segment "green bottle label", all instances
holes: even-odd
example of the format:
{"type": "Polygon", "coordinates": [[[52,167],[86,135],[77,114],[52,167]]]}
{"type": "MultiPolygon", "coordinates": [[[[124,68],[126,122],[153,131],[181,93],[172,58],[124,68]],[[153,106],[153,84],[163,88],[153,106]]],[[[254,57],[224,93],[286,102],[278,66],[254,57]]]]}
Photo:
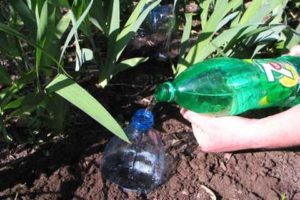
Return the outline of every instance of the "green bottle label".
{"type": "Polygon", "coordinates": [[[247,60],[245,61],[250,62],[261,70],[262,74],[261,73],[260,79],[262,86],[265,89],[266,93],[261,99],[259,103],[259,107],[264,107],[278,103],[287,103],[295,99],[297,91],[299,90],[299,75],[296,69],[292,64],[287,61],[275,61],[271,59],[261,59],[257,60],[253,59],[254,60],[247,60]],[[282,101],[285,100],[285,102],[282,101]]]}

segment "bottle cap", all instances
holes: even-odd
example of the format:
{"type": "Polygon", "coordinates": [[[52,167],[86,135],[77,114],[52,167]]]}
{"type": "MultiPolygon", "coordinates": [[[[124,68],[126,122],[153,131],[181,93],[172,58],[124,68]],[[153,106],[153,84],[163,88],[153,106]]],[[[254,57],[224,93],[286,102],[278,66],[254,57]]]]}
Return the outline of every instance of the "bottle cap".
{"type": "Polygon", "coordinates": [[[156,88],[155,93],[154,95],[156,100],[162,102],[169,102],[173,100],[174,99],[176,90],[171,82],[166,82],[162,84],[161,84],[156,88]]]}
{"type": "Polygon", "coordinates": [[[132,125],[137,129],[142,131],[146,131],[152,127],[154,123],[154,118],[152,112],[146,109],[138,109],[133,116],[132,121],[132,125]]]}

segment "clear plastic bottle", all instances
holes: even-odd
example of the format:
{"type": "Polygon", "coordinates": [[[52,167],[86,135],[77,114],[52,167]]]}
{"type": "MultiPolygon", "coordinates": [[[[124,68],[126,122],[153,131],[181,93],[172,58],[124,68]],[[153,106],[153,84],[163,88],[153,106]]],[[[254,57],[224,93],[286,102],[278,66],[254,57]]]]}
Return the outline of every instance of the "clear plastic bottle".
{"type": "Polygon", "coordinates": [[[145,109],[136,110],[131,122],[124,130],[132,144],[126,143],[116,137],[114,137],[110,140],[105,149],[101,165],[101,171],[105,178],[125,189],[146,193],[160,185],[166,179],[166,163],[164,147],[162,141],[155,130],[152,128],[154,121],[153,114],[149,111],[145,109]]]}
{"type": "Polygon", "coordinates": [[[299,82],[300,62],[300,57],[288,56],[282,56],[274,59],[253,59],[245,60],[233,58],[216,58],[207,60],[196,64],[190,67],[179,75],[173,82],[166,82],[157,87],[155,93],[155,98],[157,101],[174,102],[187,109],[202,113],[214,113],[218,115],[236,115],[251,109],[256,109],[274,106],[291,106],[300,103],[300,86],[299,82]]]}
{"type": "MultiPolygon", "coordinates": [[[[173,11],[173,7],[170,5],[159,5],[153,9],[148,15],[142,25],[138,32],[138,36],[141,37],[148,36],[152,34],[160,32],[161,33],[168,34],[169,31],[172,31],[173,26],[175,22],[175,19],[173,11]]],[[[148,6],[146,4],[145,8],[148,6]]]]}

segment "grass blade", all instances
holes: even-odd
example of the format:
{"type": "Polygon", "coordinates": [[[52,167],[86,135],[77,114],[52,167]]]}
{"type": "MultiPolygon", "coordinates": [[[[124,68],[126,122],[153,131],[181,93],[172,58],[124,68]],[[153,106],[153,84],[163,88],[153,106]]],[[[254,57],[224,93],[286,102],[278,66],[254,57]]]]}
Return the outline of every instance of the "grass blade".
{"type": "Polygon", "coordinates": [[[283,4],[285,3],[283,2],[287,0],[274,0],[271,1],[253,0],[250,5],[245,12],[240,21],[240,24],[260,24],[264,23],[264,18],[278,6],[283,4]]]}
{"type": "Polygon", "coordinates": [[[153,9],[159,4],[161,0],[155,0],[157,1],[153,1],[149,6],[148,4],[147,8],[142,11],[141,9],[140,11],[140,6],[144,5],[144,1],[141,1],[140,3],[141,5],[138,4],[137,8],[133,11],[132,15],[137,16],[138,14],[138,18],[128,18],[130,19],[128,23],[126,23],[127,25],[121,32],[118,36],[117,38],[117,42],[116,47],[114,51],[114,56],[115,54],[117,59],[118,59],[123,51],[125,47],[132,38],[143,22],[152,9],[153,9]],[[137,19],[134,21],[130,21],[134,19],[137,19]]]}
{"type": "MultiPolygon", "coordinates": [[[[10,1],[10,3],[15,11],[19,14],[21,18],[24,21],[25,27],[26,25],[29,30],[37,30],[36,23],[35,19],[29,8],[24,2],[23,0],[13,0],[15,1],[10,1]]],[[[33,37],[35,37],[34,34],[33,37]]]]}
{"type": "Polygon", "coordinates": [[[209,10],[209,7],[212,1],[213,0],[205,0],[201,3],[200,4],[201,9],[202,7],[202,11],[200,16],[202,27],[202,31],[206,25],[207,21],[208,14],[209,10]]]}
{"type": "Polygon", "coordinates": [[[110,4],[110,8],[111,14],[109,24],[108,43],[107,53],[106,66],[108,65],[112,65],[117,62],[115,61],[117,60],[115,56],[115,43],[117,39],[118,33],[119,35],[120,25],[120,4],[119,0],[112,0],[110,4]]]}
{"type": "Polygon", "coordinates": [[[148,59],[149,58],[140,57],[137,57],[133,58],[127,59],[117,64],[112,73],[112,75],[116,75],[116,74],[129,68],[134,67],[138,65],[147,61],[148,59]]]}
{"type": "Polygon", "coordinates": [[[295,30],[295,33],[293,31],[289,30],[287,35],[287,39],[284,46],[288,49],[289,49],[296,45],[300,43],[300,35],[295,34],[296,33],[300,33],[300,23],[299,23],[295,30]]]}
{"type": "Polygon", "coordinates": [[[67,14],[63,15],[59,22],[56,25],[55,35],[57,39],[61,39],[63,35],[67,29],[70,23],[70,16],[67,12],[67,14]]]}
{"type": "Polygon", "coordinates": [[[50,82],[46,88],[46,92],[54,92],[56,93],[68,101],[87,114],[124,141],[129,142],[127,137],[123,130],[104,107],[93,97],[84,89],[79,85],[69,78],[62,74],[60,74],[51,82],[50,82]]]}
{"type": "Polygon", "coordinates": [[[27,43],[31,46],[37,48],[35,49],[39,49],[50,59],[64,72],[64,70],[61,66],[59,62],[51,55],[40,46],[36,44],[36,43],[31,40],[27,38],[22,34],[16,30],[8,26],[1,23],[0,24],[0,31],[1,31],[8,34],[13,36],[21,40],[26,42],[27,43]]]}
{"type": "MultiPolygon", "coordinates": [[[[253,19],[255,15],[260,14],[263,12],[257,13],[260,9],[262,6],[264,2],[265,1],[259,0],[254,0],[252,1],[251,1],[250,5],[245,12],[242,17],[240,21],[240,24],[245,24],[249,22],[250,20],[254,20],[254,19],[253,19]]],[[[255,21],[259,21],[257,20],[255,20],[255,21]]]]}
{"type": "MultiPolygon", "coordinates": [[[[63,46],[63,49],[62,49],[59,61],[60,64],[62,60],[62,59],[67,47],[69,44],[74,35],[85,18],[90,10],[92,5],[94,1],[95,0],[91,0],[89,4],[83,13],[77,21],[75,26],[73,26],[67,37],[67,38],[63,46]]],[[[71,12],[73,11],[69,11],[70,16],[71,14],[71,12]]]]}
{"type": "Polygon", "coordinates": [[[179,74],[187,68],[186,63],[184,59],[184,56],[186,51],[188,47],[190,35],[192,27],[192,18],[193,14],[189,13],[186,13],[185,16],[186,22],[184,28],[183,34],[181,40],[181,44],[180,48],[179,59],[175,74],[179,74]]]}
{"type": "Polygon", "coordinates": [[[10,85],[12,81],[11,80],[9,75],[5,69],[1,64],[0,67],[0,84],[9,85],[10,85]]]}
{"type": "MultiPolygon", "coordinates": [[[[190,50],[185,59],[187,63],[186,64],[186,65],[190,65],[198,62],[202,60],[198,57],[201,56],[201,52],[205,49],[213,37],[214,34],[217,30],[218,26],[224,17],[227,13],[223,11],[226,10],[229,12],[228,6],[231,6],[229,5],[227,0],[226,1],[222,0],[217,0],[212,14],[207,22],[204,27],[203,32],[202,32],[197,40],[197,43],[190,50]]],[[[221,28],[220,25],[219,28],[221,28]]]]}

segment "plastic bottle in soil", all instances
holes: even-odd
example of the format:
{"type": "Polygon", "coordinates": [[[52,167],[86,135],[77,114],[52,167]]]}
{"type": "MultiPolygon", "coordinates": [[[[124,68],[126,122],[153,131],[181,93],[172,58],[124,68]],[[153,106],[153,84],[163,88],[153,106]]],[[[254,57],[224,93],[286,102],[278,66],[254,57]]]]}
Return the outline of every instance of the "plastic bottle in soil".
{"type": "Polygon", "coordinates": [[[131,144],[125,143],[115,136],[110,140],[105,149],[103,159],[102,158],[101,171],[105,178],[125,189],[141,192],[148,192],[161,184],[165,179],[166,166],[165,153],[162,141],[155,130],[152,128],[154,120],[151,111],[145,109],[136,110],[131,122],[124,130],[131,142],[131,144]]]}
{"type": "Polygon", "coordinates": [[[177,76],[173,82],[165,82],[157,87],[155,93],[155,99],[159,102],[174,102],[187,109],[200,113],[212,113],[218,115],[236,115],[252,109],[257,109],[275,106],[280,106],[289,107],[300,103],[299,81],[300,61],[300,57],[292,56],[283,56],[273,59],[249,59],[245,60],[233,58],[217,58],[211,59],[195,64],[177,76]]]}
{"type": "Polygon", "coordinates": [[[153,9],[148,15],[145,20],[138,32],[139,36],[144,37],[144,36],[153,34],[159,32],[166,34],[172,30],[174,23],[175,19],[173,11],[173,6],[171,5],[159,5],[153,9]]]}
{"type": "MultiPolygon", "coordinates": [[[[146,52],[146,55],[158,60],[163,61],[167,61],[169,58],[169,50],[172,37],[173,28],[175,24],[175,17],[172,5],[167,4],[165,5],[159,5],[152,10],[150,12],[147,16],[145,20],[139,29],[137,33],[136,41],[138,45],[136,46],[141,46],[144,42],[145,45],[141,52],[146,52]]],[[[148,3],[144,9],[149,5],[148,3]]]]}

